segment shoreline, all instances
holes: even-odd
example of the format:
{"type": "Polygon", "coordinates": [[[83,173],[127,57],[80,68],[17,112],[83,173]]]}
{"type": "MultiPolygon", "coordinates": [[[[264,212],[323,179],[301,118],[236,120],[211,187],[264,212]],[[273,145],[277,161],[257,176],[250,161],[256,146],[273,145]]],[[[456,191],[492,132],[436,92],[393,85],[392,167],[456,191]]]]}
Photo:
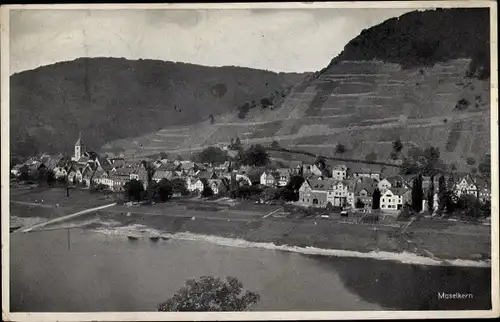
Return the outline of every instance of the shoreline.
{"type": "Polygon", "coordinates": [[[136,224],[128,225],[121,225],[117,222],[98,222],[94,219],[80,223],[69,223],[51,227],[44,228],[37,231],[47,231],[63,229],[81,229],[109,236],[123,236],[133,240],[144,239],[159,240],[157,239],[202,242],[228,247],[245,248],[251,248],[289,252],[307,255],[340,257],[341,258],[361,258],[397,262],[403,264],[431,266],[443,266],[481,268],[491,268],[491,262],[482,260],[457,259],[446,259],[433,256],[423,256],[416,253],[406,251],[398,252],[379,250],[365,252],[357,250],[338,249],[330,248],[320,248],[312,246],[307,246],[303,247],[284,244],[278,245],[272,242],[251,241],[240,238],[229,237],[189,232],[191,231],[184,231],[171,233],[161,229],[152,228],[145,225],[136,224]]]}

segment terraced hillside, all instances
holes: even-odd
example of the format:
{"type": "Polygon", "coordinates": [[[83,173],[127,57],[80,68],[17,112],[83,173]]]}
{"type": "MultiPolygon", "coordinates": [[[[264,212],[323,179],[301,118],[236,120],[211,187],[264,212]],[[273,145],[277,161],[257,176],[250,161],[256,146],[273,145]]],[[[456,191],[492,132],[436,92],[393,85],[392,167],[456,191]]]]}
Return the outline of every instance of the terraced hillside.
{"type": "Polygon", "coordinates": [[[400,139],[403,143],[403,152],[413,145],[423,148],[431,145],[439,148],[443,159],[449,163],[464,164],[466,158],[472,156],[477,160],[490,150],[489,29],[489,13],[487,9],[447,9],[409,13],[366,30],[346,45],[344,51],[322,70],[296,84],[286,96],[270,107],[253,106],[242,118],[240,113],[233,111],[219,115],[214,123],[206,122],[184,127],[168,128],[130,140],[110,142],[104,147],[108,150],[123,150],[125,154],[146,155],[162,152],[178,152],[195,151],[211,145],[229,142],[231,138],[238,137],[246,144],[278,142],[283,146],[298,148],[319,154],[333,156],[338,143],[346,146],[344,157],[362,159],[373,151],[380,162],[389,159],[393,140],[400,139]]]}
{"type": "Polygon", "coordinates": [[[343,62],[334,66],[304,87],[298,86],[279,107],[264,112],[259,108],[252,111],[245,120],[240,120],[235,113],[226,113],[225,122],[204,122],[193,126],[166,128],[158,132],[132,140],[112,143],[106,146],[123,146],[128,154],[149,154],[168,151],[182,152],[225,142],[238,135],[245,144],[268,143],[276,139],[283,146],[294,147],[325,155],[334,156],[336,145],[340,143],[347,147],[344,157],[363,158],[370,152],[375,152],[380,160],[387,160],[392,150],[392,142],[399,138],[405,148],[413,146],[425,147],[431,145],[439,147],[446,161],[459,163],[469,156],[481,156],[489,150],[489,82],[485,80],[469,79],[464,76],[471,60],[461,59],[422,68],[402,69],[398,64],[389,64],[376,61],[364,62],[343,62]],[[470,103],[467,107],[455,108],[461,99],[470,103]]]}

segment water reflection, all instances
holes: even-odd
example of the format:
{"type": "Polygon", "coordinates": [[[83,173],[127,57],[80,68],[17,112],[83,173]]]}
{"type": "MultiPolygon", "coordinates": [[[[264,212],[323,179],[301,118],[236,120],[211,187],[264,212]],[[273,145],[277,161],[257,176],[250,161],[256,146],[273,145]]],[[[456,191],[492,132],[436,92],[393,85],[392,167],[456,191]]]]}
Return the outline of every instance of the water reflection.
{"type": "Polygon", "coordinates": [[[378,304],[388,310],[392,309],[405,310],[487,310],[491,309],[491,268],[451,267],[423,266],[404,264],[388,261],[378,261],[370,259],[325,257],[311,256],[318,264],[337,272],[346,288],[367,301],[378,304]],[[473,299],[440,299],[438,294],[442,292],[449,294],[453,293],[472,294],[473,299]]]}

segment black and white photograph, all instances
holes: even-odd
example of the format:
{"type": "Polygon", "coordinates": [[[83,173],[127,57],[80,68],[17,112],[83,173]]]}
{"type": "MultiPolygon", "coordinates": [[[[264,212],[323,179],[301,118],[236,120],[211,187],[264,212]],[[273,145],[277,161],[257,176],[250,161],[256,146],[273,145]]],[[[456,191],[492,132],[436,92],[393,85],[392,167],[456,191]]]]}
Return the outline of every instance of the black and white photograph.
{"type": "Polygon", "coordinates": [[[112,5],[9,5],[1,7],[2,238],[2,315],[8,321],[34,321],[302,319],[422,317],[498,317],[498,90],[496,2],[484,1],[400,2],[264,3],[112,5]]]}

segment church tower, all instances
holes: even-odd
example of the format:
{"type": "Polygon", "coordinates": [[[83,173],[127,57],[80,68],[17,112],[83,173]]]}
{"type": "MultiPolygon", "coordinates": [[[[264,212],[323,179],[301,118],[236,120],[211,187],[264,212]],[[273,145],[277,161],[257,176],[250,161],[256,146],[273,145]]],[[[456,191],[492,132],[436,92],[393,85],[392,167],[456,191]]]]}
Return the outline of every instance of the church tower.
{"type": "Polygon", "coordinates": [[[79,137],[76,143],[75,142],[74,155],[74,160],[77,161],[82,157],[85,152],[85,146],[83,141],[82,138],[81,132],[80,131],[79,137]]]}

